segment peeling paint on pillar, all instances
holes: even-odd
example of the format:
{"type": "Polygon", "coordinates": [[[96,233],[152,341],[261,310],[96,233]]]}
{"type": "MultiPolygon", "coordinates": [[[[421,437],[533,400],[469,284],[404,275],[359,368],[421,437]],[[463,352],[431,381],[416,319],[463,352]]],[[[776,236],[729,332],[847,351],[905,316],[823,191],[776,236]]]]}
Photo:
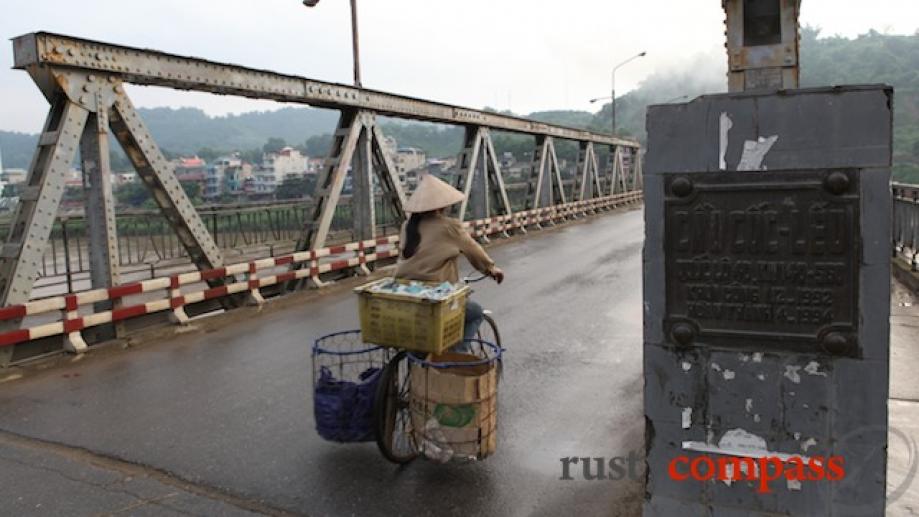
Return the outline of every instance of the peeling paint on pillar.
{"type": "MultiPolygon", "coordinates": [[[[648,111],[648,151],[645,174],[644,353],[647,477],[645,515],[738,515],[756,512],[798,515],[882,515],[885,503],[889,332],[890,161],[892,128],[892,89],[882,86],[843,87],[705,96],[685,104],[653,106],[648,111]],[[743,308],[737,308],[734,319],[694,316],[684,310],[691,304],[667,299],[688,283],[674,274],[673,243],[666,243],[675,190],[701,202],[687,204],[687,212],[706,202],[698,185],[719,188],[713,173],[747,197],[729,202],[761,206],[795,203],[807,210],[823,197],[834,204],[833,194],[820,191],[841,170],[846,177],[847,196],[854,215],[848,236],[853,252],[831,259],[850,264],[851,275],[840,277],[849,284],[825,289],[850,297],[807,302],[807,285],[791,286],[794,302],[769,301],[767,312],[784,303],[826,308],[822,322],[794,325],[761,318],[745,325],[743,308]],[[668,463],[678,456],[737,454],[752,456],[765,453],[786,457],[843,456],[852,475],[839,482],[775,482],[770,493],[758,493],[750,481],[675,481],[668,474],[668,463]],[[755,171],[739,171],[746,142],[756,142],[777,135],[762,159],[747,145],[747,163],[758,162],[755,171]],[[803,178],[814,179],[810,202],[796,197],[808,187],[788,186],[803,178]],[[743,189],[772,177],[775,184],[748,196],[743,189]]],[[[712,303],[727,303],[718,296],[761,295],[783,289],[751,281],[741,290],[736,282],[699,281],[699,295],[712,303]]],[[[698,252],[708,260],[735,261],[739,259],[716,248],[698,252]]],[[[764,252],[761,260],[787,264],[792,257],[764,252]]],[[[695,237],[714,231],[700,225],[695,237]]]]}

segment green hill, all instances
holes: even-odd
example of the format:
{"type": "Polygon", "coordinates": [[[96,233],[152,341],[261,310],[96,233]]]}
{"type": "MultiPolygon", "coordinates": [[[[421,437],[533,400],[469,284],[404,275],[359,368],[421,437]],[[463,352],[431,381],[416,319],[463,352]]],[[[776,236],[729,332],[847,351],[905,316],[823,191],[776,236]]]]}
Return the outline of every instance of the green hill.
{"type": "MultiPolygon", "coordinates": [[[[804,27],[801,36],[801,87],[867,83],[885,83],[895,87],[894,146],[894,177],[899,181],[919,183],[919,35],[884,35],[872,30],[856,38],[820,37],[820,29],[804,27]]],[[[727,82],[723,77],[695,76],[688,67],[684,72],[666,72],[650,76],[639,88],[618,99],[617,112],[621,129],[644,140],[645,109],[650,104],[666,102],[682,95],[692,97],[705,93],[725,91],[727,82]]],[[[609,110],[608,104],[597,116],[594,125],[608,124],[609,110]]]]}
{"type": "MultiPolygon", "coordinates": [[[[886,35],[873,31],[856,38],[821,37],[818,29],[806,27],[801,32],[802,87],[854,83],[886,83],[895,87],[895,117],[894,174],[898,180],[919,184],[919,35],[886,35]]],[[[230,151],[241,151],[250,159],[256,159],[269,138],[281,139],[288,144],[299,146],[312,156],[324,155],[337,119],[336,111],[298,107],[287,107],[279,110],[218,117],[211,117],[196,108],[170,108],[140,109],[141,114],[163,150],[169,155],[201,153],[206,159],[230,151]]],[[[649,77],[636,89],[617,99],[617,113],[620,132],[645,140],[645,110],[649,104],[680,101],[703,94],[725,91],[726,79],[717,63],[701,58],[698,62],[684,64],[679,70],[664,70],[649,77]]],[[[420,147],[431,156],[446,156],[459,153],[464,132],[458,127],[383,119],[384,133],[397,139],[400,146],[420,147]]],[[[525,116],[541,121],[606,132],[610,124],[610,107],[609,103],[596,113],[568,110],[540,111],[525,116]]],[[[25,168],[29,164],[37,136],[0,131],[0,148],[4,166],[25,168]]],[[[532,149],[532,138],[496,132],[495,143],[498,152],[510,151],[523,160],[532,149]]],[[[577,147],[560,141],[558,151],[561,159],[574,159],[577,147]]],[[[116,169],[129,166],[118,152],[112,159],[116,169]]]]}

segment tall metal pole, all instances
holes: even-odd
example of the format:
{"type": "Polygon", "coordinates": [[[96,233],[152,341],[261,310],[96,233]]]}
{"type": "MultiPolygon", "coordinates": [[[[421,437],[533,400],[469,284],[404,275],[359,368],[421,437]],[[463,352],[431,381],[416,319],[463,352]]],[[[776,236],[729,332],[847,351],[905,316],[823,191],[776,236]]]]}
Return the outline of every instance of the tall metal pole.
{"type": "Polygon", "coordinates": [[[624,61],[613,68],[612,73],[612,98],[611,102],[612,120],[612,132],[614,136],[617,130],[616,117],[616,102],[615,79],[615,74],[618,69],[636,59],[646,56],[647,52],[644,51],[624,61]]]}
{"type": "Polygon", "coordinates": [[[616,110],[616,95],[615,80],[616,68],[612,70],[611,103],[612,134],[615,135],[617,131],[616,110]]]}
{"type": "MultiPolygon", "coordinates": [[[[358,88],[362,87],[360,75],[359,48],[358,16],[357,11],[357,0],[350,0],[351,12],[352,34],[353,62],[354,84],[358,88]]],[[[310,8],[315,7],[319,2],[319,0],[303,0],[303,5],[310,8]]]]}
{"type": "Polygon", "coordinates": [[[361,87],[359,52],[359,38],[358,27],[357,4],[357,0],[351,0],[352,35],[353,45],[353,56],[354,78],[354,83],[356,87],[361,87]]]}

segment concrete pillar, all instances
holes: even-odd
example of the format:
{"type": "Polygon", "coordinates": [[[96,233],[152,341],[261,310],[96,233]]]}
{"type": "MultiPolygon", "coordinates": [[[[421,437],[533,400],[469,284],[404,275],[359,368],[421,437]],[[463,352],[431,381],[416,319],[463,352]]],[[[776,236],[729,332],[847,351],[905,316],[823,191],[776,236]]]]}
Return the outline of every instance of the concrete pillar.
{"type": "MultiPolygon", "coordinates": [[[[892,89],[880,85],[705,96],[686,104],[653,106],[648,111],[648,152],[645,165],[644,355],[647,473],[646,516],[779,514],[786,515],[883,515],[885,503],[889,345],[892,89]],[[779,458],[768,473],[782,467],[786,475],[761,485],[762,472],[737,472],[741,479],[731,481],[693,480],[689,463],[701,457],[717,460],[779,458]],[[839,457],[846,477],[837,481],[787,479],[800,457],[810,477],[809,460],[822,457],[826,476],[828,458],[839,457]]],[[[704,478],[708,461],[701,459],[696,469],[704,478]]]]}

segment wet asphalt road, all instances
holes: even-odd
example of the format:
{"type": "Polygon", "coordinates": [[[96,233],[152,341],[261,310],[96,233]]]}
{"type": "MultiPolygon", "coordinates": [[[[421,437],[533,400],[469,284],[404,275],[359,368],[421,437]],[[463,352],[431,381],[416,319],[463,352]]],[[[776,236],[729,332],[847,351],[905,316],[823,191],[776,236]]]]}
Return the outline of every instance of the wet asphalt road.
{"type": "MultiPolygon", "coordinates": [[[[640,511],[641,481],[561,481],[561,456],[622,457],[641,448],[644,429],[641,407],[641,278],[642,214],[638,210],[606,215],[492,248],[490,252],[507,274],[505,285],[476,284],[476,299],[495,312],[507,349],[505,375],[500,387],[499,441],[497,455],[476,464],[441,466],[419,460],[402,469],[386,462],[373,444],[343,445],[325,442],[313,431],[309,345],[319,335],[356,327],[356,301],[347,289],[329,293],[299,306],[228,324],[212,333],[179,335],[173,341],[95,357],[0,385],[0,430],[82,449],[156,471],[201,489],[209,506],[158,506],[153,513],[222,514],[246,508],[311,515],[631,515],[640,511]]],[[[0,488],[3,500],[32,489],[40,500],[41,477],[25,486],[0,488]]],[[[113,510],[77,505],[75,514],[113,510]]]]}

